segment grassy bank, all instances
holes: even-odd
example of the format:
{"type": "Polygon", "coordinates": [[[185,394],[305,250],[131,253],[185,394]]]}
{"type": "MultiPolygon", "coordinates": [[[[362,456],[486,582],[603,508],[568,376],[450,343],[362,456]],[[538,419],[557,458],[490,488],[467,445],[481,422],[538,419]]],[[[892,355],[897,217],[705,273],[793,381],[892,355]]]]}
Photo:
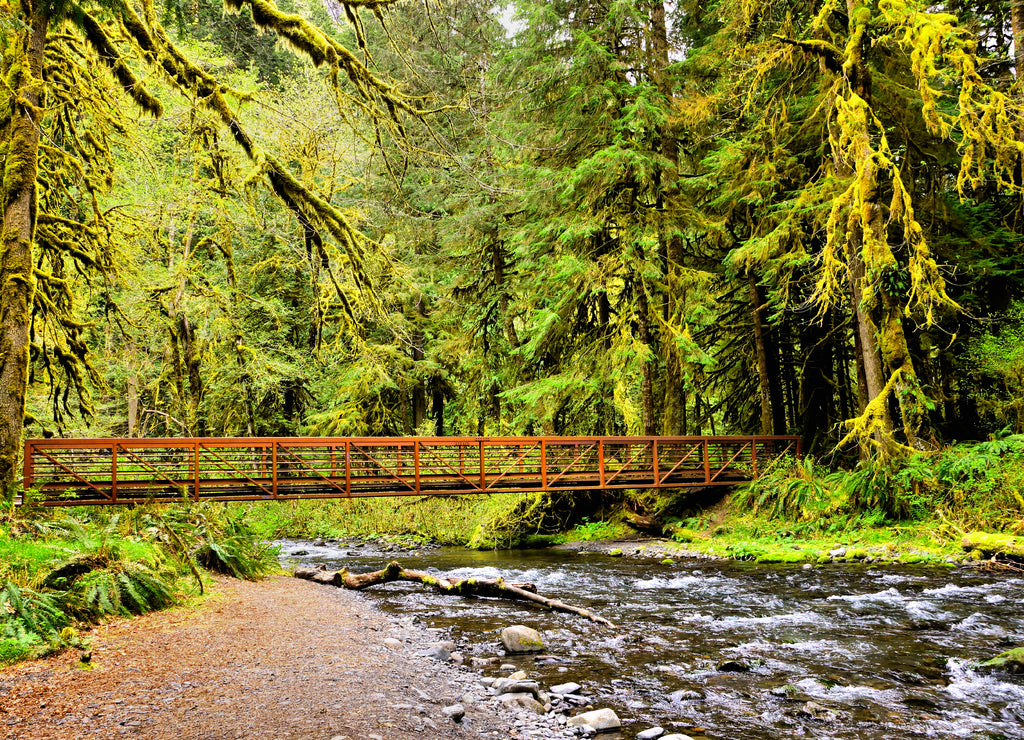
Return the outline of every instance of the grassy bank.
{"type": "Polygon", "coordinates": [[[206,504],[115,509],[87,508],[56,511],[52,510],[15,509],[9,502],[0,511],[0,665],[70,647],[87,647],[82,634],[89,626],[114,616],[130,616],[182,603],[204,593],[207,584],[205,571],[211,570],[243,578],[255,578],[277,568],[275,551],[260,542],[240,517],[228,515],[220,505],[206,504]]]}

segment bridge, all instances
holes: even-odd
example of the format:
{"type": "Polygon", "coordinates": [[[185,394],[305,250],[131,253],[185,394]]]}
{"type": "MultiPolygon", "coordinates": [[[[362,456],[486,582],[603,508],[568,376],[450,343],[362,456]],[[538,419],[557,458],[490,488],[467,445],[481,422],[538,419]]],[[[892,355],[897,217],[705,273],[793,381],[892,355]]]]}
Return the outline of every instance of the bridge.
{"type": "Polygon", "coordinates": [[[681,437],[501,437],[371,438],[153,438],[33,439],[25,442],[24,487],[37,490],[44,506],[131,504],[205,499],[223,501],[479,494],[565,490],[698,487],[734,484],[751,480],[783,454],[800,455],[800,439],[792,436],[689,436],[681,437]]]}

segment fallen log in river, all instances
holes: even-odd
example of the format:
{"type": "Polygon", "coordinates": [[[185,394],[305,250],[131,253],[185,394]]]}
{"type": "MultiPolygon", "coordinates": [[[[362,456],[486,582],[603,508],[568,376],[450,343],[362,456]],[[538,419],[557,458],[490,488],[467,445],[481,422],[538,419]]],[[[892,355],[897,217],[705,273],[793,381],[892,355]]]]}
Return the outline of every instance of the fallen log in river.
{"type": "Polygon", "coordinates": [[[384,569],[360,574],[350,573],[347,568],[340,571],[333,571],[317,568],[297,568],[294,577],[347,589],[360,590],[376,585],[394,581],[418,582],[432,587],[440,593],[451,595],[495,597],[532,602],[554,611],[573,614],[603,625],[614,628],[612,623],[586,609],[569,605],[559,600],[539,595],[532,584],[507,583],[500,577],[496,579],[472,578],[455,580],[434,576],[422,571],[404,569],[398,562],[392,561],[384,569]]]}

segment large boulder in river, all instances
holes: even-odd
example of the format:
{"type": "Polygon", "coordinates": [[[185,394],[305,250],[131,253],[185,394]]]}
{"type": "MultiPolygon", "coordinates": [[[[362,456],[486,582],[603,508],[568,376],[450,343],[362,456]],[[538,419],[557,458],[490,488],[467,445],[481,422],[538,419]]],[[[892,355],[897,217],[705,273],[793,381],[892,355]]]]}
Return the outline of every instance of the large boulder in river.
{"type": "Polygon", "coordinates": [[[501,642],[508,653],[530,653],[543,651],[544,647],[540,633],[533,629],[522,625],[515,625],[504,628],[500,635],[501,642]]]}

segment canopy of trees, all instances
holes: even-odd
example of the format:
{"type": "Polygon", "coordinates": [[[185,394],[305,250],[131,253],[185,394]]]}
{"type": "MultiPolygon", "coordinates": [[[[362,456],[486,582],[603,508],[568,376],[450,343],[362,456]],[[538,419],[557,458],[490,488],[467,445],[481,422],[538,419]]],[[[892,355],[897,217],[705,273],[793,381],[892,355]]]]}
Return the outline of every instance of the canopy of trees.
{"type": "Polygon", "coordinates": [[[0,0],[0,149],[3,215],[0,310],[0,482],[13,483],[22,436],[799,433],[810,450],[884,455],[1024,426],[1022,219],[1024,4],[1012,2],[926,4],[915,0],[723,0],[707,3],[650,0],[487,3],[465,1],[209,0],[0,0]]]}

